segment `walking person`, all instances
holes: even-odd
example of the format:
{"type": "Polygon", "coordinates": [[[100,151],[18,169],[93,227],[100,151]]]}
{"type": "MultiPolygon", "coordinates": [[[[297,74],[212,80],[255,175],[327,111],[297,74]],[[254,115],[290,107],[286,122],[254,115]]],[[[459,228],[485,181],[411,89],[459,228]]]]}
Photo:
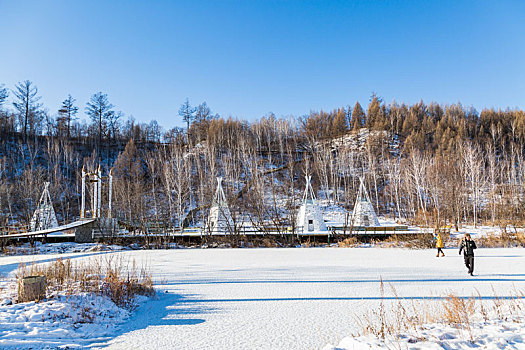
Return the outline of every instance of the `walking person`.
{"type": "Polygon", "coordinates": [[[474,249],[476,249],[477,248],[475,243],[471,238],[470,234],[466,233],[464,238],[461,242],[459,249],[459,255],[463,250],[465,264],[468,269],[468,273],[472,276],[473,276],[474,266],[474,249]]]}
{"type": "Polygon", "coordinates": [[[443,258],[445,255],[442,249],[444,248],[444,245],[443,240],[440,233],[437,233],[436,238],[436,243],[437,253],[436,257],[439,257],[441,253],[441,255],[443,258]]]}

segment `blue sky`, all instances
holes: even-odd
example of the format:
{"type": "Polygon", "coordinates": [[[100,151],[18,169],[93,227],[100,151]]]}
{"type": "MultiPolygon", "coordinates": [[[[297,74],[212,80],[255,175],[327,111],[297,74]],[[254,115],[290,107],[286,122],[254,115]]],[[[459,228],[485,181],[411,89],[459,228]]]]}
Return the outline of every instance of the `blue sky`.
{"type": "Polygon", "coordinates": [[[99,91],[106,93],[116,108],[144,123],[154,119],[166,128],[184,125],[176,113],[180,105],[187,97],[193,105],[205,101],[220,116],[254,120],[272,112],[279,116],[300,116],[312,110],[327,110],[360,102],[366,106],[373,91],[386,101],[457,103],[472,107],[525,108],[525,1],[247,1],[30,1],[0,0],[0,82],[12,89],[17,81],[29,79],[37,85],[46,107],[53,113],[70,92],[82,109],[91,95],[99,91]]]}

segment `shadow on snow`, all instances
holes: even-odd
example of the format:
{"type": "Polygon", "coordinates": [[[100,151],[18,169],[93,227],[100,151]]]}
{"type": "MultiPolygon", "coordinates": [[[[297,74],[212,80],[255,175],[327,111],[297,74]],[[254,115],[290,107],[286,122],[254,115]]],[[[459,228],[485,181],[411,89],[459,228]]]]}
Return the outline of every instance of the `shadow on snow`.
{"type": "Polygon", "coordinates": [[[104,344],[90,344],[93,346],[103,346],[111,344],[118,344],[118,337],[127,333],[158,326],[186,326],[197,325],[207,321],[202,317],[207,314],[218,312],[216,309],[202,305],[192,305],[201,301],[194,295],[184,296],[176,293],[158,292],[157,296],[149,300],[134,310],[130,318],[123,323],[114,334],[112,340],[104,344]]]}
{"type": "MultiPolygon", "coordinates": [[[[203,285],[226,284],[307,284],[330,283],[380,283],[381,279],[362,279],[358,280],[191,280],[168,282],[164,285],[203,285]]],[[[500,274],[496,275],[488,275],[487,277],[453,278],[413,279],[383,279],[382,283],[414,283],[437,282],[521,282],[525,282],[525,274],[500,274]],[[497,278],[497,276],[501,276],[505,278],[497,278]]]]}

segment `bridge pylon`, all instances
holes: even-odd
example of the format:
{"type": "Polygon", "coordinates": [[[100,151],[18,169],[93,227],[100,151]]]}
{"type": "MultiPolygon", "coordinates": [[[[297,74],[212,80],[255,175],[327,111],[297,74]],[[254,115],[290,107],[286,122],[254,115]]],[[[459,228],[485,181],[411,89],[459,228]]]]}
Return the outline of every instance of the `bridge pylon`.
{"type": "Polygon", "coordinates": [[[112,218],[112,189],[113,181],[112,168],[109,172],[108,176],[102,176],[101,166],[99,165],[97,170],[92,172],[86,171],[84,165],[82,169],[81,200],[80,219],[95,218],[102,218],[102,199],[103,195],[102,188],[104,182],[107,182],[107,218],[112,218]],[[91,209],[89,212],[86,208],[87,193],[89,190],[89,184],[91,184],[91,209]]]}

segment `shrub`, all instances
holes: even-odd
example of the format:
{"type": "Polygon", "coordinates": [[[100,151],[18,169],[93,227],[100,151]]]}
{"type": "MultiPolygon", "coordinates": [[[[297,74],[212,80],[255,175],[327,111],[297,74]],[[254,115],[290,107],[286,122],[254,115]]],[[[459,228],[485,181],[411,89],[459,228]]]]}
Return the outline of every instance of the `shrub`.
{"type": "Polygon", "coordinates": [[[525,234],[518,232],[513,234],[506,232],[502,232],[498,235],[494,234],[489,234],[486,236],[477,238],[476,241],[480,247],[495,248],[501,247],[505,248],[510,247],[525,247],[525,234]]]}
{"type": "Polygon", "coordinates": [[[69,295],[86,292],[109,297],[116,305],[130,309],[134,308],[135,295],[153,296],[155,293],[151,275],[145,267],[138,268],[134,260],[125,264],[121,258],[116,258],[112,255],[108,255],[101,259],[94,258],[87,260],[76,262],[66,259],[59,258],[50,263],[40,264],[20,264],[16,273],[16,277],[19,281],[24,277],[34,275],[46,275],[48,295],[64,292],[69,295]]]}
{"type": "Polygon", "coordinates": [[[337,242],[337,243],[339,247],[353,247],[357,245],[358,240],[356,236],[352,236],[340,241],[337,242]]]}

